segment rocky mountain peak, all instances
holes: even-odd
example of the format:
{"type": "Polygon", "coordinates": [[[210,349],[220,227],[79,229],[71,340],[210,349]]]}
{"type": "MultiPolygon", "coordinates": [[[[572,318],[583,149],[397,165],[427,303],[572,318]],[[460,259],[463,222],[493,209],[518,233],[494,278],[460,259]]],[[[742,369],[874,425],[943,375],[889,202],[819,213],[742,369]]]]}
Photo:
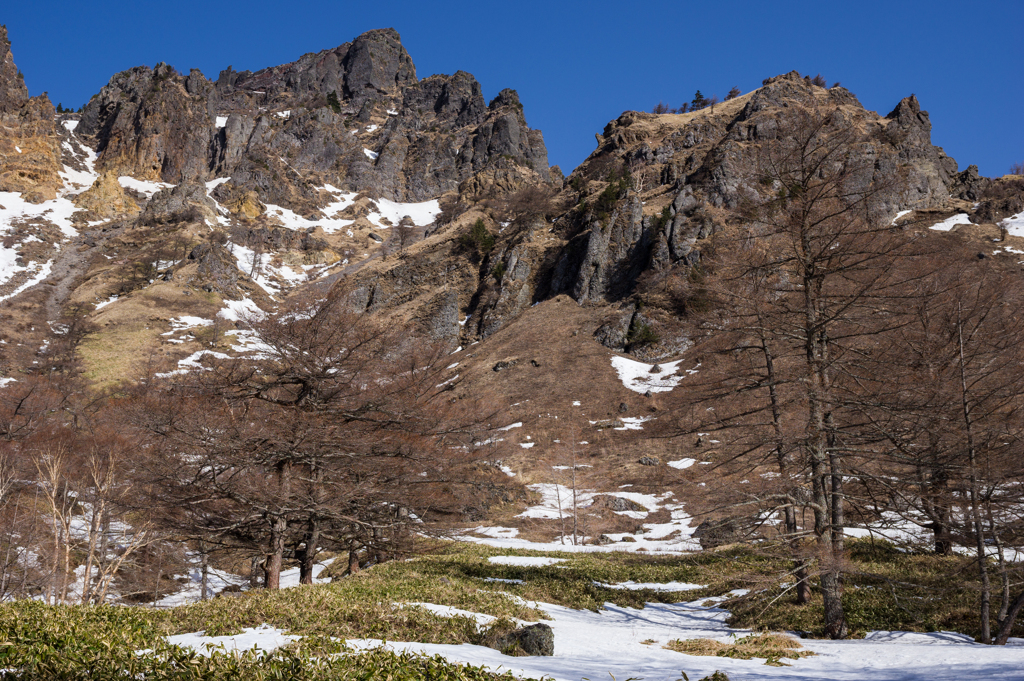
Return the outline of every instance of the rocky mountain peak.
{"type": "Polygon", "coordinates": [[[237,192],[256,192],[258,202],[283,206],[304,215],[313,215],[323,206],[314,187],[326,185],[400,201],[421,201],[435,198],[486,170],[511,164],[504,182],[511,187],[520,175],[549,180],[546,149],[540,132],[529,130],[517,94],[506,89],[487,107],[476,79],[464,72],[419,80],[412,60],[394,29],[372,30],[339,47],[301,56],[297,61],[252,72],[224,69],[213,83],[196,70],[184,77],[166,65],[139,67],[116,75],[87,106],[78,132],[96,139],[100,170],[117,170],[120,174],[172,183],[228,178],[237,192]]]}
{"type": "Polygon", "coordinates": [[[356,99],[365,94],[378,93],[382,94],[391,93],[403,87],[417,83],[416,72],[411,58],[401,43],[399,34],[392,28],[368,31],[360,36],[352,43],[344,60],[346,76],[345,83],[345,96],[356,99]]]}
{"type": "Polygon", "coordinates": [[[0,26],[0,112],[9,111],[19,108],[30,98],[24,80],[14,62],[11,46],[8,36],[6,26],[0,26]]]}
{"type": "Polygon", "coordinates": [[[15,65],[6,27],[0,26],[0,191],[22,192],[28,201],[35,203],[54,198],[62,182],[58,174],[60,168],[60,147],[54,124],[55,109],[45,94],[31,98],[23,77],[15,65]]]}
{"type": "Polygon", "coordinates": [[[230,67],[221,72],[215,84],[219,98],[227,104],[245,94],[256,95],[260,103],[271,107],[295,105],[308,105],[316,98],[324,98],[333,93],[337,97],[361,104],[368,99],[395,94],[403,88],[418,83],[416,72],[412,59],[401,43],[399,34],[392,28],[371,30],[359,36],[353,41],[334,48],[304,55],[294,62],[250,72],[236,72],[230,67]]]}

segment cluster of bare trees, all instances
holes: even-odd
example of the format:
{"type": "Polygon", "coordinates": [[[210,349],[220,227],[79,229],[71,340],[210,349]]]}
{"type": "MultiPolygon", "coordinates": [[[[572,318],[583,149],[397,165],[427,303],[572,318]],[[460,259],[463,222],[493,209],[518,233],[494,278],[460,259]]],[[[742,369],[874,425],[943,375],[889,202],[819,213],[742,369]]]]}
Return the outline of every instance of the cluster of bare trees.
{"type": "Polygon", "coordinates": [[[809,601],[811,577],[817,578],[824,604],[824,629],[834,639],[848,634],[842,601],[846,530],[851,523],[918,527],[933,533],[936,552],[973,551],[982,585],[979,609],[983,641],[1004,643],[1024,600],[1011,554],[1024,540],[1022,476],[1024,380],[1020,373],[1020,288],[991,261],[967,252],[957,237],[891,225],[890,207],[898,193],[901,178],[878,173],[871,158],[854,152],[864,140],[836,111],[808,110],[794,114],[775,139],[762,145],[748,198],[738,209],[735,230],[723,229],[703,267],[713,271],[715,308],[703,321],[708,328],[700,374],[691,386],[693,402],[683,422],[686,433],[707,432],[720,442],[717,472],[729,492],[725,512],[778,523],[777,543],[791,555],[797,602],[809,601]],[[993,583],[1002,588],[998,611],[992,614],[993,583]]]}
{"type": "Polygon", "coordinates": [[[385,329],[366,316],[346,311],[338,295],[296,304],[262,319],[250,319],[248,330],[260,350],[255,357],[217,361],[205,370],[180,374],[171,383],[146,392],[134,403],[133,422],[145,435],[150,450],[145,458],[148,494],[172,531],[208,546],[261,552],[265,587],[277,589],[285,558],[294,558],[300,565],[300,582],[311,583],[317,554],[324,549],[348,552],[351,568],[401,552],[411,530],[424,519],[458,509],[472,489],[472,451],[466,446],[480,405],[470,410],[451,398],[442,349],[419,344],[396,329],[385,329]]]}
{"type": "MultiPolygon", "coordinates": [[[[133,478],[131,463],[134,446],[121,432],[110,403],[85,395],[66,356],[73,350],[61,347],[74,330],[67,325],[61,325],[45,367],[40,372],[21,376],[0,390],[0,599],[37,596],[50,603],[75,602],[105,602],[115,580],[155,538],[148,520],[136,513],[138,487],[133,478]]],[[[128,597],[140,584],[122,583],[120,593],[128,597]]]]}
{"type": "Polygon", "coordinates": [[[166,580],[187,571],[186,551],[200,558],[205,576],[211,556],[222,556],[236,564],[249,558],[264,587],[278,588],[283,566],[298,563],[302,583],[311,583],[317,558],[325,549],[347,557],[350,571],[403,553],[413,533],[432,531],[474,504],[499,475],[477,463],[471,442],[487,416],[483,403],[454,400],[445,350],[419,341],[400,329],[382,327],[367,316],[349,312],[340,294],[283,306],[276,314],[250,319],[244,332],[255,352],[239,358],[208,361],[203,368],[151,377],[134,388],[123,386],[108,395],[88,390],[77,375],[73,347],[85,334],[78,321],[60,325],[41,369],[0,387],[0,598],[42,596],[49,602],[103,602],[111,599],[152,600],[167,592],[166,580]]]}

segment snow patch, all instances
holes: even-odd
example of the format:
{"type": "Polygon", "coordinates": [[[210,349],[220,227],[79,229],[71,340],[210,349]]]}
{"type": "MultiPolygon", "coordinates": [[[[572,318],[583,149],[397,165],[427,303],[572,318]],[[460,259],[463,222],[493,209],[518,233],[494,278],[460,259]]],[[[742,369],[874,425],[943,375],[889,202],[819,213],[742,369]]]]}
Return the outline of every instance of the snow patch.
{"type": "Polygon", "coordinates": [[[897,221],[903,217],[913,212],[913,210],[905,210],[903,211],[899,211],[893,219],[890,225],[896,225],[897,221]]]}
{"type": "Polygon", "coordinates": [[[155,193],[161,190],[173,187],[174,186],[168,183],[139,180],[129,176],[121,176],[117,179],[119,183],[123,188],[132,189],[145,195],[147,199],[151,199],[155,193]]]}
{"type": "Polygon", "coordinates": [[[651,590],[661,592],[672,592],[694,590],[704,588],[705,585],[679,582],[676,581],[663,583],[638,583],[631,581],[610,584],[606,583],[595,582],[596,585],[606,588],[624,590],[651,590]]]}
{"type": "Polygon", "coordinates": [[[667,465],[673,468],[681,470],[686,469],[692,466],[696,463],[696,460],[691,458],[685,458],[680,460],[667,462],[667,465]]]}
{"type": "Polygon", "coordinates": [[[374,202],[377,208],[377,212],[371,213],[366,217],[370,222],[379,227],[387,227],[381,223],[381,219],[387,219],[392,226],[398,225],[404,217],[409,217],[416,226],[424,227],[433,223],[440,211],[439,202],[435,200],[417,203],[403,203],[395,202],[385,199],[379,199],[374,202]]]}
{"type": "Polygon", "coordinates": [[[205,636],[204,632],[200,632],[170,636],[166,639],[169,644],[184,648],[192,649],[201,656],[208,657],[215,652],[236,653],[252,650],[263,651],[271,651],[299,640],[299,636],[288,635],[284,631],[265,624],[255,628],[245,628],[241,634],[226,636],[205,636]]]}
{"type": "Polygon", "coordinates": [[[999,226],[1002,228],[1006,229],[1008,235],[1019,237],[1024,236],[1024,212],[1022,212],[1000,221],[999,226]]]}
{"type": "Polygon", "coordinates": [[[9,280],[16,274],[20,272],[33,272],[31,278],[7,295],[0,296],[0,301],[6,300],[13,297],[43,281],[51,273],[53,261],[48,261],[41,265],[32,260],[23,268],[16,267],[4,270],[4,266],[3,255],[9,250],[0,248],[0,284],[4,283],[9,280]]]}
{"type": "Polygon", "coordinates": [[[972,224],[967,214],[962,213],[950,217],[942,221],[931,226],[930,229],[937,231],[951,231],[955,226],[963,224],[969,225],[972,224]]]}
{"type": "Polygon", "coordinates": [[[652,420],[654,417],[646,416],[648,417],[623,417],[618,420],[624,423],[622,427],[613,428],[613,430],[621,431],[632,430],[643,430],[642,423],[652,420]]]}
{"type": "Polygon", "coordinates": [[[687,375],[696,374],[697,369],[687,370],[681,374],[676,374],[683,360],[668,363],[656,364],[647,364],[619,356],[612,356],[611,362],[624,386],[632,391],[642,394],[648,392],[670,392],[687,375]],[[660,372],[651,373],[651,369],[656,366],[660,367],[660,372]]]}
{"type": "Polygon", "coordinates": [[[225,308],[219,311],[216,316],[231,321],[248,321],[249,319],[260,320],[265,317],[265,313],[248,297],[238,301],[228,300],[224,300],[225,308]]]}
{"type": "Polygon", "coordinates": [[[547,566],[566,561],[562,558],[546,557],[501,556],[493,556],[488,558],[488,562],[493,564],[502,565],[526,567],[536,567],[547,566]]]}

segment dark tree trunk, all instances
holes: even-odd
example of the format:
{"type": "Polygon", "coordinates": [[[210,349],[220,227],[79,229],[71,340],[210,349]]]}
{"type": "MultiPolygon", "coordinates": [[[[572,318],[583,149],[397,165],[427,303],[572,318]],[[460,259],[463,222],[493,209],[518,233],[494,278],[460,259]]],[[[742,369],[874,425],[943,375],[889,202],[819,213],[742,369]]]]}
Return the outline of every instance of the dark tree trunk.
{"type": "Polygon", "coordinates": [[[280,574],[282,569],[285,545],[285,532],[288,524],[284,518],[275,518],[272,523],[269,548],[265,565],[266,575],[265,588],[269,590],[276,590],[280,588],[280,574]]]}
{"type": "Polygon", "coordinates": [[[253,556],[251,560],[249,582],[251,590],[259,587],[261,582],[265,583],[265,577],[261,579],[261,573],[263,573],[263,559],[258,556],[253,556]]]}
{"type": "Polygon", "coordinates": [[[810,602],[811,596],[811,588],[809,580],[809,571],[807,562],[803,561],[796,570],[795,577],[797,579],[796,592],[796,603],[799,605],[805,605],[810,602]]]}
{"type": "Polygon", "coordinates": [[[999,624],[999,628],[994,641],[995,645],[1006,645],[1016,619],[1024,605],[1024,593],[1022,591],[1009,607],[1006,615],[999,624]]]}
{"type": "MultiPolygon", "coordinates": [[[[268,554],[266,564],[266,581],[265,588],[269,590],[276,590],[280,588],[280,575],[283,565],[286,535],[288,523],[286,518],[282,515],[278,515],[271,520],[271,530],[268,554]]],[[[278,487],[281,503],[285,504],[290,497],[291,485],[291,462],[286,460],[279,463],[277,468],[278,476],[278,487]]]]}
{"type": "Polygon", "coordinates": [[[318,546],[320,530],[318,521],[312,520],[305,539],[305,546],[300,555],[300,584],[313,584],[313,571],[318,550],[318,546]]]}
{"type": "Polygon", "coordinates": [[[209,596],[208,585],[208,578],[209,568],[208,553],[202,545],[200,549],[201,561],[201,600],[207,600],[209,596]]]}

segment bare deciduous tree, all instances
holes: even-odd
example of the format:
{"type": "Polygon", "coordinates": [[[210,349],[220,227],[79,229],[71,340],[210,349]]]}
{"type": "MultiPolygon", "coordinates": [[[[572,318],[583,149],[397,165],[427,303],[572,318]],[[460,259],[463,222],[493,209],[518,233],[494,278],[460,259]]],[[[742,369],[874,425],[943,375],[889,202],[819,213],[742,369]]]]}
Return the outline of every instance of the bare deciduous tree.
{"type": "Polygon", "coordinates": [[[858,161],[851,151],[859,136],[832,110],[805,109],[795,113],[776,138],[764,145],[756,163],[755,190],[737,213],[738,231],[717,235],[715,269],[719,310],[706,364],[702,368],[690,432],[714,432],[722,442],[725,463],[743,470],[774,463],[779,476],[743,501],[766,511],[783,513],[786,536],[791,543],[808,534],[816,546],[813,554],[796,555],[798,580],[804,582],[809,560],[814,564],[824,598],[826,634],[834,638],[845,637],[847,630],[842,602],[846,497],[844,482],[852,462],[864,452],[869,438],[847,406],[848,365],[886,329],[898,324],[890,298],[903,290],[906,274],[893,264],[909,250],[910,234],[890,228],[885,207],[895,179],[878,176],[869,160],[858,161]],[[813,526],[800,530],[790,509],[810,511],[813,526]]]}

